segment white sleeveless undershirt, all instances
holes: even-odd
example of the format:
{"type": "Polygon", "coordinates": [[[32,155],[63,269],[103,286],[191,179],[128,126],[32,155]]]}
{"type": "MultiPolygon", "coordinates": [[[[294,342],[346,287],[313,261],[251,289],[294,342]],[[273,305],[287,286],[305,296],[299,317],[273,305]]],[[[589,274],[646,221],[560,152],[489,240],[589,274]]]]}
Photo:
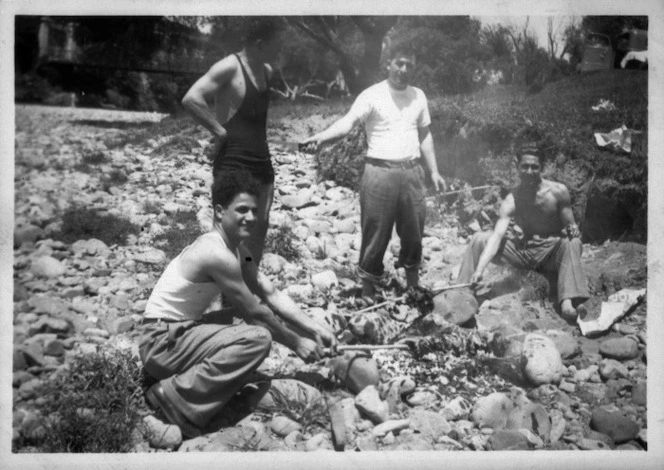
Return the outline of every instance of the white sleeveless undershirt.
{"type": "Polygon", "coordinates": [[[195,283],[184,278],[178,271],[178,266],[182,255],[188,247],[169,263],[169,264],[156,284],[148,300],[144,314],[144,318],[162,318],[174,320],[199,320],[214,300],[219,298],[221,293],[217,284],[213,282],[195,283]]]}

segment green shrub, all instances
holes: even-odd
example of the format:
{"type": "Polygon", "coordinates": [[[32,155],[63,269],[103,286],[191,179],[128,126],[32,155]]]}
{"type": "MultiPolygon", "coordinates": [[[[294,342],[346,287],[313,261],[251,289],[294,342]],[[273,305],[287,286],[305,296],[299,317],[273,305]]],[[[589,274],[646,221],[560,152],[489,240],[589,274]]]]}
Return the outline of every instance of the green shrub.
{"type": "Polygon", "coordinates": [[[71,452],[75,453],[98,452],[128,452],[132,445],[132,432],[140,425],[141,413],[147,410],[143,397],[142,389],[143,379],[142,368],[129,351],[105,349],[95,354],[87,354],[74,357],[70,364],[44,385],[43,392],[44,402],[39,411],[45,418],[44,426],[45,432],[33,442],[24,441],[24,444],[33,445],[45,452],[71,452]]]}
{"type": "Polygon", "coordinates": [[[81,239],[88,239],[93,238],[98,239],[109,245],[126,245],[127,241],[127,237],[131,234],[137,235],[140,231],[140,227],[120,217],[109,214],[99,214],[97,210],[78,206],[72,206],[66,210],[62,217],[62,225],[59,232],[53,235],[54,238],[69,244],[81,239]]]}
{"type": "Polygon", "coordinates": [[[297,261],[301,256],[296,244],[296,239],[294,234],[290,225],[285,224],[275,228],[269,229],[266,238],[264,251],[277,254],[289,261],[297,261]]]}
{"type": "Polygon", "coordinates": [[[156,245],[165,252],[168,258],[172,259],[176,256],[187,246],[195,241],[202,233],[195,211],[179,211],[168,219],[170,224],[167,230],[162,234],[155,237],[156,245]]]}

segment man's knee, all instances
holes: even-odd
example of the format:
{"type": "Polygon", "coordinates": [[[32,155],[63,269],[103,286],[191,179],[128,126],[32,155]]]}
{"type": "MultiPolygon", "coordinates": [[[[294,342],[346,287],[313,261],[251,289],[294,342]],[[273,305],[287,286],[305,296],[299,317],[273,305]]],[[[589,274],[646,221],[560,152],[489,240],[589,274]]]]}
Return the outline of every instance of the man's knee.
{"type": "Polygon", "coordinates": [[[246,333],[245,339],[249,342],[257,349],[262,352],[268,353],[271,347],[272,341],[272,337],[270,331],[265,327],[256,325],[252,325],[246,333]]]}
{"type": "Polygon", "coordinates": [[[481,232],[476,232],[472,237],[470,243],[471,246],[475,246],[479,245],[483,247],[486,244],[492,233],[492,232],[488,231],[485,231],[481,232]]]}

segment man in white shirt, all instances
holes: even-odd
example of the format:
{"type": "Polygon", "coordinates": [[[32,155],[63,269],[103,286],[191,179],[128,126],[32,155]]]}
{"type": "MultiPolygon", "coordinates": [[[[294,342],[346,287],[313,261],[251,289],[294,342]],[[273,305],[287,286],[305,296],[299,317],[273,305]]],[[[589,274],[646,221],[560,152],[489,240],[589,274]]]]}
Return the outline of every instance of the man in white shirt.
{"type": "Polygon", "coordinates": [[[425,201],[425,174],[420,154],[428,166],[435,190],[446,189],[445,181],[438,172],[432,136],[429,127],[431,121],[426,98],[422,90],[408,85],[416,63],[415,53],[405,44],[397,44],[389,50],[387,69],[388,75],[387,79],[368,88],[359,95],[348,113],[325,130],[305,140],[302,144],[307,151],[316,151],[321,144],[347,135],[357,123],[363,123],[367,134],[368,147],[365,167],[360,188],[362,241],[358,271],[363,283],[362,296],[371,298],[384,275],[383,258],[395,224],[401,243],[398,264],[405,268],[407,287],[418,286],[426,208],[425,201]]]}
{"type": "Polygon", "coordinates": [[[146,398],[153,407],[160,409],[170,422],[179,426],[184,436],[193,437],[199,435],[240,388],[248,382],[268,354],[273,340],[285,345],[307,362],[321,359],[324,346],[334,347],[336,339],[331,331],[310,318],[284,293],[276,289],[265,275],[259,272],[245,243],[256,226],[260,185],[246,170],[229,170],[219,174],[215,180],[212,196],[215,216],[212,230],[201,236],[184,250],[169,264],[157,283],[146,305],[139,345],[139,353],[146,372],[159,381],[146,391],[146,398]],[[220,292],[232,304],[231,308],[207,314],[207,307],[220,292]],[[246,322],[234,322],[237,317],[246,322]]]}

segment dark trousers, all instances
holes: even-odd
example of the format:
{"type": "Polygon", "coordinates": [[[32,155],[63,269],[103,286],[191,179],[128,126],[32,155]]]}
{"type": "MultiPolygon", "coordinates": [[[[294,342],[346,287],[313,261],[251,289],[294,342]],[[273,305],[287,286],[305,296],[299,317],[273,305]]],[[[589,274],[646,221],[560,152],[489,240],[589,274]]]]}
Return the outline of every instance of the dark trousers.
{"type": "MultiPolygon", "coordinates": [[[[582,243],[577,237],[571,240],[564,238],[552,237],[544,239],[529,240],[521,246],[517,246],[512,240],[507,239],[503,240],[499,251],[492,261],[497,264],[507,264],[524,269],[529,269],[544,272],[557,272],[557,298],[560,303],[566,299],[585,299],[589,298],[586,278],[581,265],[582,243]]],[[[469,282],[475,270],[482,252],[492,232],[481,232],[474,235],[464,255],[458,279],[459,284],[469,282]]]]}
{"type": "Polygon", "coordinates": [[[360,187],[360,197],[362,240],[358,272],[360,278],[374,282],[379,282],[384,273],[383,258],[395,226],[401,243],[398,263],[408,270],[418,269],[421,261],[422,249],[422,239],[426,214],[425,193],[425,171],[419,163],[405,167],[389,167],[366,163],[360,187]]]}

